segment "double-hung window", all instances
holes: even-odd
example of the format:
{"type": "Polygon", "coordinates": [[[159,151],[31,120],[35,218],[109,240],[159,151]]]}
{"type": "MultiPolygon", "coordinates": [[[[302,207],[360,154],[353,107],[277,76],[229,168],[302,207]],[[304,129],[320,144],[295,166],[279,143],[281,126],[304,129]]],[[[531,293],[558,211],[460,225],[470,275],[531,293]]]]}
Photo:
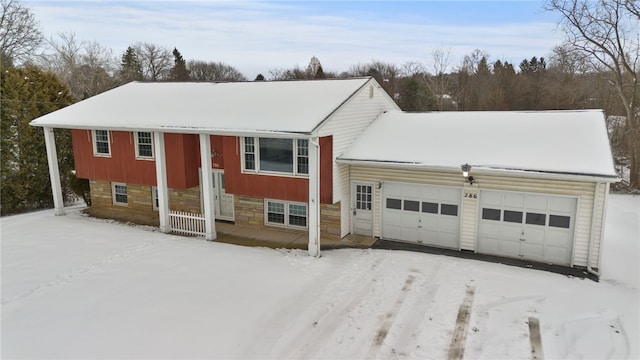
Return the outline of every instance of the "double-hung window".
{"type": "Polygon", "coordinates": [[[143,159],[154,159],[153,146],[153,138],[151,132],[136,132],[135,135],[136,154],[136,158],[143,159]]]}
{"type": "Polygon", "coordinates": [[[309,169],[308,140],[304,139],[264,138],[245,137],[243,140],[243,171],[250,172],[275,173],[303,176],[308,175],[309,169]]]}
{"type": "Polygon", "coordinates": [[[109,131],[105,130],[95,130],[92,132],[93,138],[94,155],[99,156],[110,156],[110,146],[109,131]]]}
{"type": "Polygon", "coordinates": [[[127,188],[126,184],[122,183],[114,183],[116,182],[112,183],[112,191],[113,203],[116,205],[128,205],[128,201],[127,188]]]}
{"type": "Polygon", "coordinates": [[[302,203],[298,203],[274,200],[265,200],[265,223],[269,225],[275,225],[288,227],[307,228],[307,205],[302,203]]]}

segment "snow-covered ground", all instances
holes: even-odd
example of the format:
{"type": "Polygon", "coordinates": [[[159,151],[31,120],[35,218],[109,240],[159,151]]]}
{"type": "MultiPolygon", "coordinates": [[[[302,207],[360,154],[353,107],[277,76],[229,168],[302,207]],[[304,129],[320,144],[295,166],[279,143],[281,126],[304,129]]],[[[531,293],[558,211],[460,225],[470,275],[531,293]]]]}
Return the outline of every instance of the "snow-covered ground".
{"type": "Polygon", "coordinates": [[[2,249],[2,358],[382,358],[447,358],[461,303],[471,304],[463,351],[466,358],[531,358],[528,318],[539,319],[544,358],[639,358],[639,281],[640,197],[614,195],[610,197],[601,283],[546,272],[429,254],[398,251],[349,249],[325,251],[320,259],[308,258],[305,251],[250,248],[162,234],[150,228],[129,226],[80,216],[77,208],[60,218],[49,210],[1,219],[2,249]]]}

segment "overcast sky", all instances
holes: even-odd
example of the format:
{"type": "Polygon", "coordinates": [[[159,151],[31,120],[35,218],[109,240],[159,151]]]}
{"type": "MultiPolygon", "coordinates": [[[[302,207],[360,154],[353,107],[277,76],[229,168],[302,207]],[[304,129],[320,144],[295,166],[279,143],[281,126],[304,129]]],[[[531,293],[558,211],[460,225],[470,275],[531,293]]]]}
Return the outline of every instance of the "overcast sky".
{"type": "Polygon", "coordinates": [[[562,43],[563,35],[557,25],[558,16],[543,10],[543,1],[349,1],[175,1],[95,1],[22,0],[33,11],[46,38],[61,32],[73,32],[79,40],[94,41],[113,50],[118,59],[128,46],[137,42],[150,42],[172,49],[176,46],[186,60],[222,61],[237,68],[252,80],[259,72],[268,77],[269,69],[299,66],[305,69],[312,55],[318,57],[326,71],[347,71],[351,65],[379,60],[400,65],[408,61],[431,62],[433,49],[442,47],[450,49],[453,67],[460,64],[464,56],[476,49],[487,51],[493,60],[500,59],[518,64],[524,58],[547,56],[553,47],[562,43]]]}

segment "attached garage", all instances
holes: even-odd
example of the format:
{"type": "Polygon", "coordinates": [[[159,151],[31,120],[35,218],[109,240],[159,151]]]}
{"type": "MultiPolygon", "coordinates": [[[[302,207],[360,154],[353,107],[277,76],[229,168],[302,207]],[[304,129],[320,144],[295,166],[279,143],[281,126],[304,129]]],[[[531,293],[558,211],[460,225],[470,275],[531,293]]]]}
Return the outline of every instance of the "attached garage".
{"type": "Polygon", "coordinates": [[[446,248],[459,248],[460,230],[460,212],[461,192],[460,188],[433,186],[404,183],[385,183],[383,189],[382,238],[405,241],[446,248]]]}
{"type": "Polygon", "coordinates": [[[577,199],[573,197],[565,197],[513,192],[485,191],[481,190],[479,198],[480,207],[478,224],[477,251],[481,253],[516,258],[561,265],[571,265],[577,199]]]}
{"type": "MultiPolygon", "coordinates": [[[[349,182],[372,184],[372,210],[367,212],[371,222],[372,236],[386,240],[419,243],[428,246],[466,251],[555,265],[584,268],[594,274],[599,274],[604,230],[604,217],[609,184],[618,180],[614,169],[603,112],[599,110],[575,110],[571,111],[466,112],[407,113],[398,111],[390,111],[380,115],[350,147],[337,160],[338,164],[348,165],[349,182]]],[[[354,208],[351,224],[358,220],[359,208],[354,208]]],[[[351,192],[351,196],[357,204],[356,192],[351,192]]]]}

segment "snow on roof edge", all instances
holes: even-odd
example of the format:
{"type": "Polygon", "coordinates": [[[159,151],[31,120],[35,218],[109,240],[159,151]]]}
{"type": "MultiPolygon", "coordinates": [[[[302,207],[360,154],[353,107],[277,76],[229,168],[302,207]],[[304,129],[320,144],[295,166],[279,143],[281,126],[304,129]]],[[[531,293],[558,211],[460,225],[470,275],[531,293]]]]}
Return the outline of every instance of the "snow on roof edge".
{"type": "MultiPolygon", "coordinates": [[[[618,182],[621,180],[618,175],[587,173],[566,172],[547,170],[508,168],[498,166],[474,165],[472,168],[472,173],[489,174],[498,174],[525,175],[537,177],[546,177],[553,178],[558,177],[576,180],[580,178],[598,179],[611,183],[618,182]]],[[[389,168],[422,169],[427,170],[449,172],[461,172],[460,167],[441,165],[432,165],[424,163],[381,160],[363,160],[338,157],[335,162],[346,164],[389,168]]]]}

